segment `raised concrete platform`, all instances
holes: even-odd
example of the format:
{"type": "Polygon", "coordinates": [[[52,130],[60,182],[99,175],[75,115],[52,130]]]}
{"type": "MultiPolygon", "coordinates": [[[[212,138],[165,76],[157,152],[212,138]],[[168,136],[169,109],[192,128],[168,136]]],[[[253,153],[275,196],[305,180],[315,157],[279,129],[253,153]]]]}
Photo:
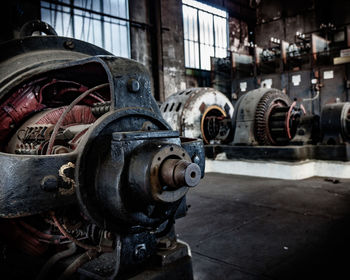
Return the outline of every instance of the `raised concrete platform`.
{"type": "Polygon", "coordinates": [[[225,174],[250,176],[270,178],[293,180],[299,180],[317,176],[321,177],[350,178],[350,162],[332,161],[308,160],[297,162],[249,160],[227,160],[224,155],[219,156],[214,160],[210,159],[206,159],[206,172],[209,173],[213,172],[225,174]]]}

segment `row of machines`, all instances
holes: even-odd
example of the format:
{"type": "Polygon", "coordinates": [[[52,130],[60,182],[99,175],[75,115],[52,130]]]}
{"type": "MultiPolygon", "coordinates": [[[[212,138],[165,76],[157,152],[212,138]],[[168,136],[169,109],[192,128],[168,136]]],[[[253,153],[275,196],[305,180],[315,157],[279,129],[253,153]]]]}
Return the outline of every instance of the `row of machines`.
{"type": "Polygon", "coordinates": [[[344,102],[336,102],[324,105],[319,115],[308,113],[303,105],[290,99],[287,95],[280,90],[262,87],[248,92],[241,96],[234,107],[224,94],[212,88],[194,88],[178,92],[170,96],[161,106],[161,112],[166,120],[185,137],[201,137],[206,145],[206,156],[213,159],[220,153],[225,152],[228,158],[283,160],[291,161],[309,159],[338,160],[349,161],[348,144],[350,137],[350,103],[344,102]]]}

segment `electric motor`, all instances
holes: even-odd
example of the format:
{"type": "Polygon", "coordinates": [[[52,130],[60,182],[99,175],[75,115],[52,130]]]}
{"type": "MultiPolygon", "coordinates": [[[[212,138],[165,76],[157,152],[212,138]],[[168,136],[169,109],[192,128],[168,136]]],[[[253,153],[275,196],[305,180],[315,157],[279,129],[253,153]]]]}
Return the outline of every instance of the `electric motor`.
{"type": "Polygon", "coordinates": [[[144,66],[132,60],[117,57],[93,45],[78,40],[53,36],[31,36],[8,42],[0,46],[0,246],[1,250],[0,263],[1,274],[18,279],[67,279],[78,274],[85,279],[113,279],[118,275],[137,272],[149,262],[171,263],[181,257],[189,256],[188,247],[177,241],[173,226],[174,220],[185,215],[187,207],[185,197],[188,190],[196,186],[204,175],[204,154],[202,141],[197,139],[182,139],[162,117],[156,102],[152,96],[148,73],[144,66]],[[169,248],[177,254],[169,259],[163,252],[169,248]]]}
{"type": "Polygon", "coordinates": [[[233,144],[259,145],[271,145],[285,137],[286,134],[284,118],[292,102],[291,101],[288,96],[275,89],[262,88],[250,91],[241,97],[236,104],[236,109],[234,119],[234,126],[235,134],[233,144]]]}
{"type": "Polygon", "coordinates": [[[160,110],[164,118],[171,126],[174,130],[178,130],[182,136],[193,138],[202,138],[205,144],[214,143],[227,143],[232,141],[232,124],[231,120],[233,115],[234,110],[233,106],[227,97],[222,93],[212,88],[190,88],[185,90],[175,93],[168,97],[166,101],[161,106],[160,110]]]}
{"type": "Polygon", "coordinates": [[[292,102],[285,94],[275,89],[261,88],[249,92],[244,95],[238,100],[234,117],[234,131],[235,131],[233,144],[238,145],[256,145],[269,146],[295,144],[293,145],[313,144],[320,143],[330,145],[340,144],[349,141],[350,121],[350,103],[340,103],[326,104],[322,109],[321,116],[315,115],[306,115],[305,109],[302,105],[298,105],[296,101],[292,102]]]}

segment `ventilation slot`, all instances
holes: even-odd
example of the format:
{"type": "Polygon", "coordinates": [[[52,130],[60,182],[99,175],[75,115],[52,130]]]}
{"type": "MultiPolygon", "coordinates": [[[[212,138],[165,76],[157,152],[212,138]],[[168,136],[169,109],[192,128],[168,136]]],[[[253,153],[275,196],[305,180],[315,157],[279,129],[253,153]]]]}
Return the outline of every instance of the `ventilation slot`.
{"type": "Polygon", "coordinates": [[[182,103],[180,102],[177,107],[176,110],[177,113],[180,109],[182,104],[182,103]]]}
{"type": "Polygon", "coordinates": [[[166,112],[167,109],[169,104],[167,103],[163,111],[164,112],[166,112]]]}

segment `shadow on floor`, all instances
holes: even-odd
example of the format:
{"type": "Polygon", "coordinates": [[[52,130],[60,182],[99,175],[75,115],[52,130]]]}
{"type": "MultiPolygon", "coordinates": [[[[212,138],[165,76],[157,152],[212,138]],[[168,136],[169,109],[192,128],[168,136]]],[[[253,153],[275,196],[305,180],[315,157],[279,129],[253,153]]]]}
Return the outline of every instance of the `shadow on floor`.
{"type": "Polygon", "coordinates": [[[281,180],[218,174],[212,173],[207,175],[200,185],[189,192],[188,197],[189,210],[188,216],[176,222],[176,227],[179,238],[189,243],[192,250],[195,279],[326,279],[350,279],[350,272],[347,268],[350,245],[350,180],[342,180],[336,184],[318,177],[299,181],[281,180]]]}

